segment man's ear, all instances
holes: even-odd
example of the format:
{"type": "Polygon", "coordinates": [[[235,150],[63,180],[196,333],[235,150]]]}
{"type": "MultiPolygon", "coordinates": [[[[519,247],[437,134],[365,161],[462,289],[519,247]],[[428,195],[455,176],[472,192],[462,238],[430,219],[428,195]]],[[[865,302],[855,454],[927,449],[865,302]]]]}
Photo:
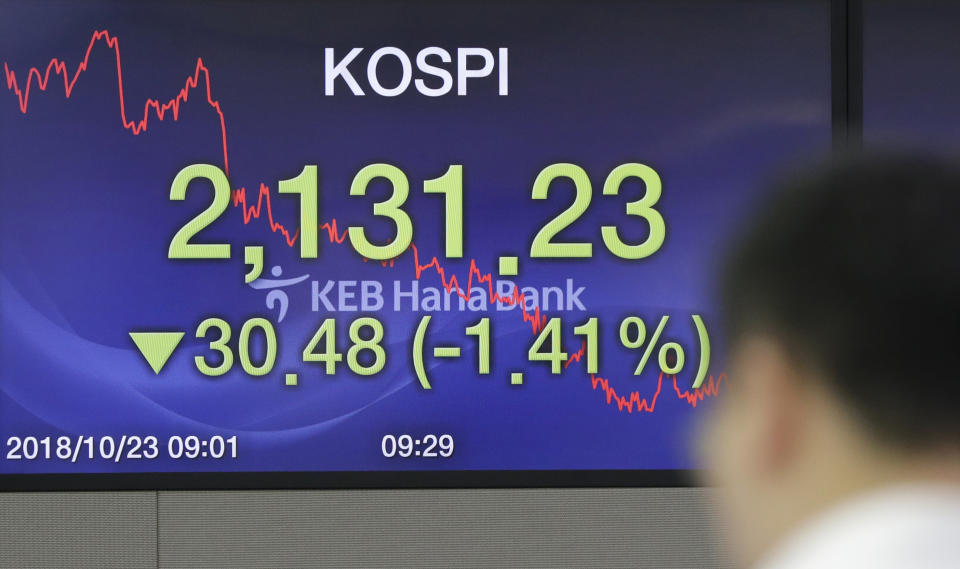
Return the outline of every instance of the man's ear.
{"type": "Polygon", "coordinates": [[[746,392],[749,408],[743,411],[751,416],[750,467],[763,477],[773,475],[789,466],[801,449],[803,442],[806,399],[801,371],[781,343],[767,336],[757,336],[745,340],[741,354],[742,358],[737,380],[740,388],[746,392]]]}

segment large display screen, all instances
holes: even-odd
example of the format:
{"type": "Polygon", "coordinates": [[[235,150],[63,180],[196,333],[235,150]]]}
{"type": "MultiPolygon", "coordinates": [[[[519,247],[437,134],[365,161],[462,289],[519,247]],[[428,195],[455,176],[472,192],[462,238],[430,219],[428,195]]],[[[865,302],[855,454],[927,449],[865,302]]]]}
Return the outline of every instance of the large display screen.
{"type": "Polygon", "coordinates": [[[319,473],[339,473],[428,474],[486,471],[673,471],[694,469],[692,426],[728,388],[719,322],[712,296],[717,257],[768,174],[797,158],[829,145],[829,8],[826,2],[182,2],[2,3],[0,120],[0,473],[319,473]]]}

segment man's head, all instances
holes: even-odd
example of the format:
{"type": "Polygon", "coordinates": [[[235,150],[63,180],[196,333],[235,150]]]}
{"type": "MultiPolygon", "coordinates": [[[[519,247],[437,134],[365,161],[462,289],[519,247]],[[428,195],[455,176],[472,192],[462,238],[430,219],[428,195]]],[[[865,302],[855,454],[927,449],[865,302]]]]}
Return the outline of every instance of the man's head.
{"type": "Polygon", "coordinates": [[[737,242],[726,266],[721,290],[729,346],[729,387],[703,438],[705,459],[714,482],[724,488],[736,541],[747,561],[757,556],[797,522],[849,494],[873,486],[901,481],[944,480],[960,481],[960,213],[960,171],[934,160],[888,156],[837,161],[813,173],[792,178],[776,190],[737,242]]]}

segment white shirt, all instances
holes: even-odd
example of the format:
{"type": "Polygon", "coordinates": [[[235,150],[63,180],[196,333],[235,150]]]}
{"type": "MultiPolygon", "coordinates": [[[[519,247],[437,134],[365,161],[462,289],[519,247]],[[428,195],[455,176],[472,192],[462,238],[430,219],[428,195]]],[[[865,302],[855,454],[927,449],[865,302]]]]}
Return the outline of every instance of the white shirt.
{"type": "Polygon", "coordinates": [[[960,486],[916,486],[894,487],[869,493],[838,506],[808,523],[788,537],[758,565],[756,569],[960,569],[960,486]]]}

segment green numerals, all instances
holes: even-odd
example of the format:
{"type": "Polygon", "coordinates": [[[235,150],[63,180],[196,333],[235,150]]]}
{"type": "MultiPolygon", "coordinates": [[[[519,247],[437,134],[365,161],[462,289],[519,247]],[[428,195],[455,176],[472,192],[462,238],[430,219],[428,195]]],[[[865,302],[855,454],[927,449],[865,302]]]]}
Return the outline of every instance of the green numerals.
{"type": "MultiPolygon", "coordinates": [[[[565,210],[545,224],[535,236],[531,244],[530,253],[531,258],[588,258],[592,256],[592,243],[556,242],[554,238],[587,211],[592,199],[592,185],[585,171],[575,164],[560,163],[547,166],[536,177],[532,192],[532,198],[538,200],[546,199],[551,184],[558,178],[565,178],[573,181],[576,192],[573,203],[565,210]]],[[[619,257],[632,260],[645,258],[657,251],[664,242],[666,229],[663,217],[654,207],[661,196],[661,180],[655,171],[648,166],[637,163],[627,163],[617,167],[606,177],[602,194],[616,196],[624,180],[633,177],[640,179],[645,185],[645,194],[641,199],[628,203],[626,207],[626,214],[643,218],[649,226],[649,235],[642,244],[630,245],[623,243],[615,226],[601,226],[601,235],[604,243],[609,251],[619,257]]]]}
{"type": "MultiPolygon", "coordinates": [[[[350,196],[364,196],[370,183],[377,178],[385,178],[391,185],[392,191],[387,200],[373,204],[373,214],[391,220],[395,227],[394,235],[385,245],[377,245],[370,242],[362,225],[348,227],[349,242],[360,255],[373,260],[387,260],[397,257],[410,246],[413,236],[413,224],[407,212],[402,209],[409,195],[409,182],[405,174],[397,167],[380,163],[364,167],[354,177],[349,192],[350,196]]],[[[168,257],[180,259],[225,259],[231,256],[230,244],[203,244],[190,241],[226,211],[231,199],[231,189],[225,173],[214,165],[196,164],[185,168],[178,173],[171,186],[170,200],[181,201],[185,199],[188,185],[194,180],[205,179],[212,183],[214,191],[213,201],[206,209],[185,224],[174,236],[169,246],[168,257]]],[[[318,169],[316,165],[306,165],[296,177],[278,182],[277,192],[281,194],[293,194],[299,197],[300,226],[288,238],[290,244],[299,239],[301,259],[313,259],[319,256],[319,192],[318,169]]],[[[443,194],[445,201],[445,253],[448,258],[463,257],[463,169],[461,165],[451,165],[441,177],[424,181],[424,192],[430,194],[443,194]]]]}
{"type": "Polygon", "coordinates": [[[181,201],[185,199],[188,185],[195,179],[205,179],[212,183],[214,192],[212,203],[203,211],[189,221],[173,236],[168,251],[168,259],[226,259],[231,256],[230,244],[201,244],[189,242],[194,236],[213,222],[227,209],[230,201],[230,185],[224,172],[216,166],[205,164],[195,164],[186,167],[177,174],[171,186],[170,193],[170,200],[181,201]]]}
{"type": "Polygon", "coordinates": [[[598,359],[598,328],[599,326],[597,317],[591,317],[584,324],[574,328],[574,334],[580,336],[584,337],[582,352],[580,357],[586,357],[586,369],[587,373],[596,374],[599,368],[598,359]]]}
{"type": "Polygon", "coordinates": [[[466,336],[477,336],[478,348],[477,352],[478,364],[478,373],[482,375],[486,375],[490,373],[490,360],[491,356],[490,337],[490,317],[484,317],[476,324],[465,329],[466,336]]]}
{"type": "MultiPolygon", "coordinates": [[[[275,329],[270,321],[257,317],[244,322],[239,333],[236,354],[229,344],[232,337],[231,325],[220,318],[209,318],[202,321],[196,331],[196,338],[209,338],[209,347],[211,354],[195,356],[195,365],[202,374],[212,377],[218,377],[230,372],[237,358],[246,374],[256,377],[264,376],[273,370],[277,357],[277,339],[275,329]],[[263,353],[259,362],[253,360],[252,339],[256,333],[262,336],[263,353]]],[[[352,373],[362,376],[375,375],[384,369],[387,361],[387,354],[382,344],[385,333],[383,324],[373,317],[360,317],[351,323],[348,330],[350,344],[345,356],[347,366],[352,373]]],[[[324,320],[302,351],[303,362],[326,364],[324,370],[327,375],[335,375],[337,364],[344,362],[344,354],[337,350],[336,323],[332,317],[324,320]]]]}
{"type": "Polygon", "coordinates": [[[571,224],[587,210],[592,198],[592,187],[586,172],[577,165],[561,163],[551,165],[543,169],[535,180],[532,193],[532,199],[546,199],[551,182],[560,177],[569,178],[574,182],[576,190],[574,202],[565,210],[545,225],[534,237],[530,252],[532,258],[592,257],[592,243],[584,243],[552,242],[551,240],[562,230],[571,224]]]}
{"type": "Polygon", "coordinates": [[[210,349],[219,353],[221,362],[217,365],[210,365],[204,356],[195,356],[196,368],[203,374],[212,377],[220,376],[228,372],[232,367],[234,360],[233,353],[227,344],[231,337],[231,328],[227,322],[218,318],[209,318],[201,322],[196,331],[196,338],[205,338],[211,328],[217,328],[219,332],[219,338],[212,340],[209,345],[210,349]]]}
{"type": "MultiPolygon", "coordinates": [[[[409,195],[409,182],[405,174],[397,167],[387,164],[372,164],[360,170],[354,178],[350,190],[350,196],[364,196],[369,183],[377,178],[383,178],[390,182],[393,191],[388,199],[374,204],[373,211],[374,215],[390,218],[395,226],[395,235],[386,245],[374,245],[367,239],[365,229],[360,226],[350,226],[348,234],[352,245],[357,252],[367,258],[375,260],[387,260],[398,256],[410,246],[413,236],[413,226],[410,217],[402,208],[409,195]]],[[[448,258],[458,258],[463,256],[463,195],[463,177],[461,165],[451,165],[441,178],[424,181],[424,193],[444,194],[445,200],[445,253],[448,258]]]]}
{"type": "MultiPolygon", "coordinates": [[[[348,227],[349,241],[355,250],[366,259],[385,261],[397,257],[411,246],[414,230],[411,218],[404,208],[410,192],[410,183],[405,173],[394,165],[377,163],[362,168],[354,177],[349,190],[349,196],[363,197],[374,180],[381,178],[390,183],[391,191],[388,199],[372,204],[373,215],[391,220],[394,227],[393,236],[382,245],[370,242],[364,226],[356,225],[348,227]]],[[[557,241],[558,235],[577,221],[590,207],[593,195],[592,183],[582,167],[568,163],[558,163],[547,166],[537,175],[532,188],[532,199],[545,201],[554,182],[560,178],[574,182],[575,194],[571,204],[536,233],[530,245],[530,258],[590,258],[593,252],[593,243],[557,241]]],[[[662,192],[661,178],[653,169],[641,163],[626,163],[614,168],[606,178],[602,192],[603,196],[617,196],[625,180],[636,177],[645,187],[642,198],[625,204],[626,215],[642,218],[649,228],[648,237],[640,244],[624,244],[616,226],[605,225],[600,228],[603,243],[612,254],[625,259],[642,259],[656,252],[665,241],[666,226],[663,216],[656,208],[662,192]]],[[[172,259],[224,259],[230,257],[231,249],[228,243],[195,243],[191,241],[226,211],[231,199],[231,190],[225,173],[214,165],[196,164],[180,170],[171,185],[170,200],[181,201],[185,199],[188,186],[193,180],[202,179],[211,182],[214,192],[211,204],[177,231],[170,243],[168,257],[172,259]]],[[[295,178],[279,181],[277,193],[297,195],[299,199],[299,226],[292,236],[286,233],[289,244],[299,239],[301,259],[317,259],[319,250],[319,186],[317,165],[307,165],[295,178]]],[[[444,201],[445,257],[460,258],[464,255],[463,165],[451,165],[441,177],[423,181],[423,193],[443,195],[444,201]]]]}
{"type": "Polygon", "coordinates": [[[560,318],[550,318],[529,349],[528,356],[528,361],[545,361],[550,363],[551,373],[557,375],[572,360],[578,360],[585,359],[587,373],[597,373],[599,365],[598,360],[598,330],[599,326],[597,317],[591,317],[583,324],[578,326],[573,329],[575,336],[583,336],[582,348],[571,357],[568,353],[562,350],[562,327],[560,318]]]}
{"type": "Polygon", "coordinates": [[[396,226],[395,235],[386,245],[374,245],[367,239],[364,228],[360,226],[351,226],[348,233],[350,241],[356,251],[365,257],[374,260],[387,260],[397,256],[407,249],[412,241],[413,233],[412,221],[407,213],[401,209],[409,194],[409,183],[405,174],[397,167],[387,164],[372,164],[361,169],[354,178],[350,188],[350,196],[364,196],[370,182],[377,178],[384,178],[390,182],[393,190],[389,199],[373,204],[373,214],[391,219],[396,226]]]}
{"type": "Polygon", "coordinates": [[[372,317],[362,317],[351,323],[349,330],[349,337],[352,343],[347,353],[347,360],[349,369],[360,376],[374,375],[383,369],[386,363],[386,352],[380,344],[384,336],[384,329],[382,323],[372,317]],[[368,365],[360,364],[359,355],[364,351],[369,351],[373,356],[373,361],[368,365]],[[369,338],[363,339],[360,331],[364,328],[372,330],[372,334],[369,338]]]}
{"type": "Polygon", "coordinates": [[[332,375],[336,373],[336,364],[343,360],[343,355],[336,350],[336,344],[335,321],[333,318],[327,318],[323,322],[302,352],[302,358],[304,362],[320,362],[325,364],[325,374],[332,375]],[[324,341],[324,350],[318,354],[316,350],[321,341],[324,341]]]}
{"type": "MultiPolygon", "coordinates": [[[[348,367],[354,374],[364,376],[374,375],[382,370],[386,364],[386,353],[381,344],[384,337],[384,328],[381,322],[371,317],[362,317],[353,321],[349,327],[348,334],[351,344],[347,351],[346,358],[348,367]],[[364,351],[371,353],[370,364],[361,363],[361,355],[364,351]],[[364,330],[370,330],[369,334],[364,330]],[[364,338],[364,334],[370,337],[364,338]]],[[[319,362],[325,364],[324,374],[331,375],[335,374],[337,364],[343,361],[344,355],[336,348],[336,322],[332,317],[324,320],[303,351],[302,356],[304,362],[319,362]],[[322,352],[316,350],[323,343],[322,352]]]]}
{"type": "Polygon", "coordinates": [[[463,177],[461,165],[451,165],[445,174],[438,179],[424,181],[424,193],[436,193],[443,194],[445,198],[445,257],[450,258],[461,258],[463,254],[463,177]]]}
{"type": "Polygon", "coordinates": [[[604,243],[613,254],[624,259],[642,259],[657,251],[664,242],[666,229],[662,214],[653,208],[661,196],[661,181],[659,175],[650,167],[637,163],[627,163],[619,166],[612,171],[604,183],[603,195],[617,195],[624,180],[629,177],[635,177],[644,182],[646,190],[644,196],[640,199],[626,204],[626,214],[641,217],[648,223],[649,231],[647,239],[639,245],[628,245],[623,243],[619,237],[617,228],[613,226],[602,226],[601,232],[604,243]]]}
{"type": "Polygon", "coordinates": [[[568,354],[561,349],[561,319],[556,317],[549,319],[545,327],[540,333],[528,351],[528,357],[529,361],[545,361],[550,363],[551,369],[551,373],[555,375],[561,373],[561,367],[567,360],[568,354]],[[549,349],[543,349],[548,342],[549,344],[549,349]]]}
{"type": "Polygon", "coordinates": [[[318,200],[318,174],[316,165],[306,165],[299,175],[292,179],[279,181],[278,190],[280,194],[298,194],[300,198],[300,221],[299,234],[301,258],[318,258],[318,250],[319,209],[318,200]]]}
{"type": "MultiPolygon", "coordinates": [[[[241,329],[238,345],[238,354],[242,368],[248,375],[259,377],[267,374],[274,368],[277,352],[277,340],[275,331],[271,323],[263,318],[251,318],[244,323],[241,329]],[[258,328],[264,337],[265,353],[263,360],[260,364],[254,363],[251,354],[251,336],[258,328]]],[[[234,361],[234,353],[228,345],[232,335],[231,326],[225,321],[218,318],[208,318],[201,322],[196,331],[196,338],[206,338],[214,327],[219,332],[218,337],[210,341],[209,349],[220,354],[220,363],[210,364],[206,357],[199,355],[195,357],[196,367],[202,374],[213,377],[223,376],[232,368],[234,361]]]]}
{"type": "Polygon", "coordinates": [[[263,376],[270,372],[275,364],[277,352],[277,341],[274,329],[271,323],[263,318],[252,318],[244,323],[241,329],[238,354],[242,369],[250,376],[263,376]],[[250,337],[256,329],[262,330],[265,340],[266,352],[262,363],[258,365],[252,361],[250,353],[250,337]]]}

